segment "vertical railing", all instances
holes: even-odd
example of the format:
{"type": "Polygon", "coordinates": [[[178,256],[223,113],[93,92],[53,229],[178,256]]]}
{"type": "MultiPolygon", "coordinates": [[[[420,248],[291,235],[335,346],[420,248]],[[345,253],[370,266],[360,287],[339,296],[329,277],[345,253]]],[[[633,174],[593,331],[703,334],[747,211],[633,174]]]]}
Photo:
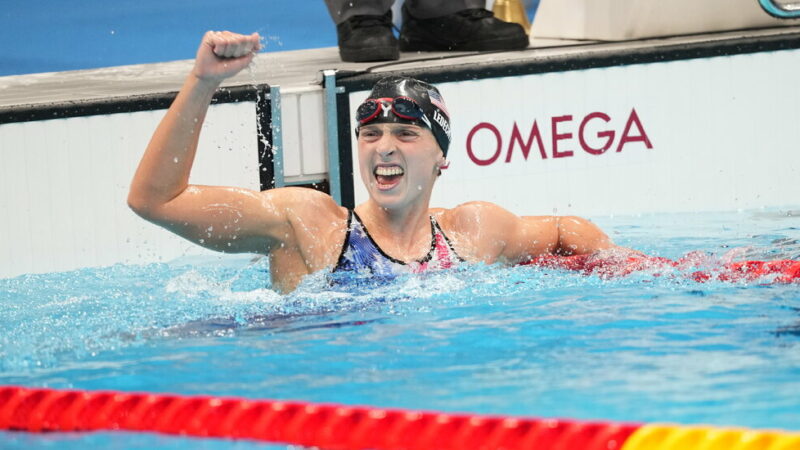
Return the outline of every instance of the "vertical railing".
{"type": "Polygon", "coordinates": [[[273,184],[275,188],[283,187],[285,186],[282,124],[281,93],[279,86],[270,86],[270,93],[271,117],[271,125],[272,139],[271,146],[273,158],[273,165],[274,169],[273,176],[273,184]]]}
{"type": "Polygon", "coordinates": [[[337,100],[336,71],[332,70],[325,70],[323,73],[324,81],[327,135],[328,165],[329,184],[330,194],[337,204],[342,204],[342,195],[340,169],[340,159],[339,144],[338,123],[337,100]]]}

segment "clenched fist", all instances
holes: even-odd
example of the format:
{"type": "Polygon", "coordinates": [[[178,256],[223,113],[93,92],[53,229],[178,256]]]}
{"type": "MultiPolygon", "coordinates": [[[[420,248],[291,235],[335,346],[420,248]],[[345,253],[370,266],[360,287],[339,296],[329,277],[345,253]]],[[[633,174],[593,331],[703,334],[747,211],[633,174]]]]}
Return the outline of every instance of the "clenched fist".
{"type": "Polygon", "coordinates": [[[250,63],[260,48],[260,37],[257,32],[250,35],[243,35],[226,31],[209,31],[204,35],[196,56],[193,74],[201,80],[219,82],[238,73],[250,63]]]}

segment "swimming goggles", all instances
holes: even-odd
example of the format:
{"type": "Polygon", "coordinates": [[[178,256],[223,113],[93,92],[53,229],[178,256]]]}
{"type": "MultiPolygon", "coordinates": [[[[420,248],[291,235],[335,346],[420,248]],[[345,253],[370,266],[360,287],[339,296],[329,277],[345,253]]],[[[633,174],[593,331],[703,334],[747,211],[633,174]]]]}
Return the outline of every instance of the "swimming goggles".
{"type": "Polygon", "coordinates": [[[364,124],[374,120],[383,110],[385,115],[390,111],[399,118],[409,120],[415,120],[422,119],[425,115],[423,109],[417,102],[410,98],[401,96],[402,97],[390,98],[367,99],[359,106],[356,112],[356,118],[360,124],[364,124]]]}

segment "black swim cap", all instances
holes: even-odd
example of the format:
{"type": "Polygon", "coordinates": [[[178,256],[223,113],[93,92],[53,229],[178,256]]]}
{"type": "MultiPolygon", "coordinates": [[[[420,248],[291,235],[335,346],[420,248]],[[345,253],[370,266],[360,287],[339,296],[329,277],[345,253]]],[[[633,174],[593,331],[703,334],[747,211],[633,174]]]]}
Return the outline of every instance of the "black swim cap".
{"type": "Polygon", "coordinates": [[[360,123],[356,130],[357,134],[359,127],[367,123],[409,123],[425,127],[431,130],[438,144],[446,157],[451,139],[450,117],[443,99],[438,89],[431,84],[409,77],[393,76],[381,79],[374,86],[368,98],[359,108],[360,110],[372,100],[387,98],[393,99],[405,97],[411,99],[422,109],[423,115],[418,119],[400,117],[395,113],[378,114],[374,117],[360,123]]]}

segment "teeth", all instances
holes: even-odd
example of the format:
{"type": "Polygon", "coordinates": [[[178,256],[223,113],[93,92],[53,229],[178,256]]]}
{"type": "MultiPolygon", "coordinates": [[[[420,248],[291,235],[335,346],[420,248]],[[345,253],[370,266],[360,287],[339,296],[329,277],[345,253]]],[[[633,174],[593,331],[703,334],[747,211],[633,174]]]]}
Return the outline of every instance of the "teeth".
{"type": "Polygon", "coordinates": [[[395,166],[390,167],[377,167],[375,170],[375,174],[381,176],[391,176],[402,175],[404,172],[402,168],[395,166]]]}

